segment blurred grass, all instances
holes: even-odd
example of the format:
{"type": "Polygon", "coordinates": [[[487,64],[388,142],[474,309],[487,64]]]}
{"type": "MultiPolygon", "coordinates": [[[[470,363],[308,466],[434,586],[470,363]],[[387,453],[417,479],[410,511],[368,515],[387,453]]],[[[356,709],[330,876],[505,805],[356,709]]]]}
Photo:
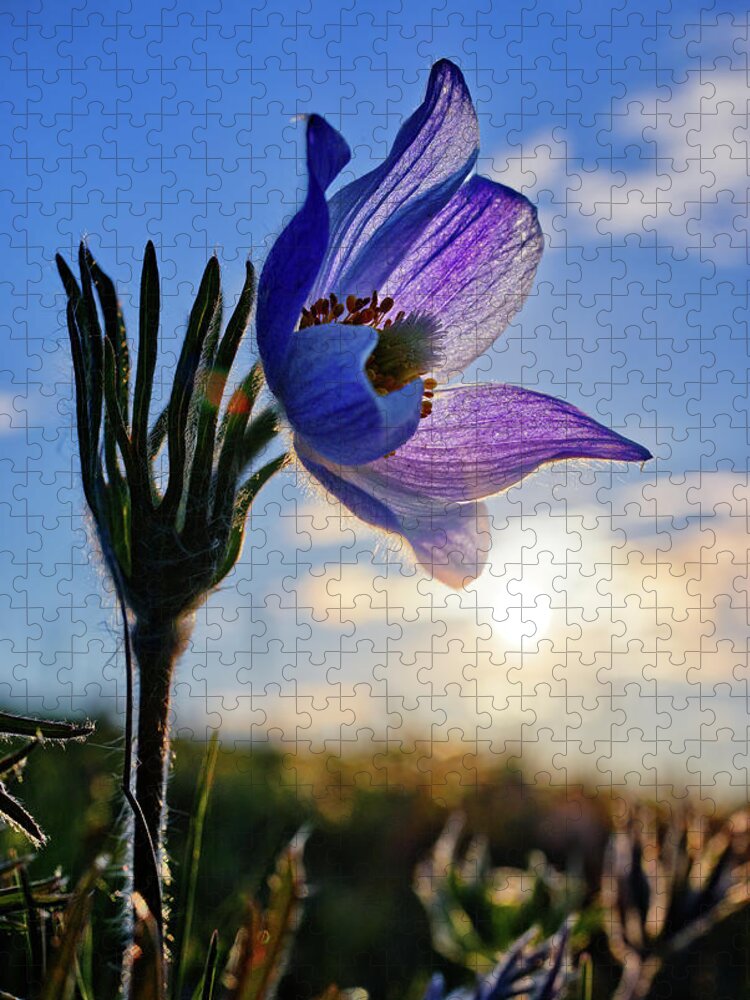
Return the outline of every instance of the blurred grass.
{"type": "MultiPolygon", "coordinates": [[[[579,864],[591,893],[598,887],[603,852],[609,832],[609,803],[580,787],[540,788],[498,759],[468,770],[462,758],[437,760],[429,777],[406,755],[371,758],[284,754],[273,750],[253,751],[221,746],[216,760],[215,780],[204,822],[190,937],[183,950],[188,962],[183,995],[189,998],[200,980],[212,931],[217,930],[222,966],[252,896],[263,903],[267,897],[266,879],[281,849],[306,822],[313,826],[304,857],[312,890],[290,967],[280,992],[281,1000],[308,1000],[331,984],[366,987],[373,1000],[411,1000],[430,971],[441,969],[451,984],[463,981],[461,971],[433,952],[426,914],[411,888],[415,866],[431,848],[452,809],[461,806],[467,814],[467,832],[486,832],[493,864],[525,867],[531,849],[541,849],[556,865],[579,864]]],[[[107,834],[117,820],[121,831],[128,826],[118,787],[122,753],[121,733],[103,720],[89,742],[31,756],[21,791],[25,802],[51,839],[30,867],[32,878],[47,876],[59,865],[74,885],[102,849],[114,852],[108,893],[97,894],[92,944],[94,997],[117,996],[117,954],[122,942],[121,905],[115,891],[123,886],[122,854],[107,834]]],[[[671,963],[655,985],[656,995],[735,1000],[750,996],[750,915],[742,912],[723,924],[677,962],[671,963]]],[[[188,850],[197,784],[207,744],[177,739],[169,789],[170,819],[168,837],[175,896],[184,891],[183,866],[188,850]]],[[[23,997],[23,960],[17,940],[0,933],[0,988],[23,997]]],[[[590,943],[595,969],[592,998],[604,998],[616,983],[617,967],[608,954],[605,936],[598,932],[590,943]]],[[[26,853],[29,847],[18,834],[5,829],[0,836],[0,847],[26,853]]]]}

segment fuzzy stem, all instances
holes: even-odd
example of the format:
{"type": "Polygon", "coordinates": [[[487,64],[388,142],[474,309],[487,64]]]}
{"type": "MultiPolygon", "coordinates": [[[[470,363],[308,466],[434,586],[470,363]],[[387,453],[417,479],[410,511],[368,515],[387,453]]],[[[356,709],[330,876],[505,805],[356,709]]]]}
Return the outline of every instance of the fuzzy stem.
{"type": "MultiPolygon", "coordinates": [[[[191,628],[185,620],[138,618],[132,632],[133,649],[139,668],[139,686],[137,752],[135,794],[148,831],[147,837],[140,824],[135,823],[133,843],[133,890],[141,894],[153,915],[160,938],[164,938],[164,915],[162,905],[162,885],[164,866],[163,838],[169,747],[169,719],[171,684],[175,665],[187,642],[191,628]],[[156,855],[158,872],[154,872],[153,851],[156,855]]],[[[133,966],[132,996],[138,996],[138,961],[133,966]]]]}

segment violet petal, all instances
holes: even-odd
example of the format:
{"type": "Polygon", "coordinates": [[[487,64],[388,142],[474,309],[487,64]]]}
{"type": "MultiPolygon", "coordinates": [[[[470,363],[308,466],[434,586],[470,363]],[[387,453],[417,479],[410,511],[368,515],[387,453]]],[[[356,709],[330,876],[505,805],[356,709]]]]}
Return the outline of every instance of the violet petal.
{"type": "Polygon", "coordinates": [[[475,386],[456,386],[436,393],[431,415],[420,422],[416,433],[391,456],[369,464],[365,469],[352,470],[356,482],[379,495],[385,495],[391,487],[423,497],[459,502],[482,498],[507,489],[544,464],[565,459],[601,459],[614,461],[643,462],[652,457],[647,449],[602,425],[569,403],[547,395],[511,385],[488,384],[475,386]]]}
{"type": "Polygon", "coordinates": [[[419,422],[423,387],[420,379],[386,395],[378,395],[363,370],[377,340],[377,334],[371,327],[334,324],[308,327],[295,333],[286,356],[279,395],[290,424],[311,448],[330,461],[344,465],[357,465],[375,460],[397,448],[413,435],[419,422]]]}
{"type": "Polygon", "coordinates": [[[381,282],[382,294],[393,298],[399,311],[427,313],[440,321],[443,337],[441,366],[434,373],[436,377],[448,377],[459,372],[488,349],[520,309],[531,288],[535,272],[543,251],[543,237],[535,209],[525,197],[509,188],[476,175],[459,189],[451,200],[431,222],[385,282],[381,282]]]}
{"type": "Polygon", "coordinates": [[[313,453],[297,438],[295,444],[298,456],[305,468],[335,497],[360,519],[376,528],[398,533],[406,539],[412,548],[417,562],[437,579],[458,590],[465,582],[478,578],[485,566],[491,545],[489,518],[483,503],[471,503],[460,505],[416,497],[391,484],[385,492],[379,492],[377,484],[371,490],[366,474],[361,476],[361,470],[332,466],[313,453]]]}
{"type": "Polygon", "coordinates": [[[451,197],[475,163],[479,143],[478,122],[471,98],[460,70],[447,60],[441,60],[432,67],[424,101],[399,130],[389,156],[380,166],[345,187],[330,199],[330,248],[315,287],[315,298],[335,291],[342,298],[350,293],[365,297],[379,286],[361,285],[359,274],[363,253],[368,263],[366,281],[379,280],[372,261],[378,261],[384,277],[395,265],[429,220],[451,197]]]}
{"type": "Polygon", "coordinates": [[[267,381],[272,392],[276,393],[290,339],[296,327],[325,254],[329,236],[329,217],[324,191],[350,159],[350,150],[340,134],[319,116],[313,115],[308,119],[306,136],[308,180],[307,196],[303,205],[275,242],[264,265],[259,282],[256,325],[258,345],[267,381]]]}

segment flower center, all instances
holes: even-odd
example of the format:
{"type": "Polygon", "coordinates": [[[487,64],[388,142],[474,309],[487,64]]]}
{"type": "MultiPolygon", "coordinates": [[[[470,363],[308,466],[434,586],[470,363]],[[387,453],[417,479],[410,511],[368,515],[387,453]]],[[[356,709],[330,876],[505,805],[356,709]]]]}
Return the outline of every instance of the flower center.
{"type": "MultiPolygon", "coordinates": [[[[377,290],[368,298],[360,298],[349,294],[343,304],[333,293],[302,310],[299,329],[333,323],[345,325],[370,326],[378,333],[378,341],[365,366],[366,374],[378,394],[385,395],[399,389],[435,368],[439,361],[441,336],[439,322],[429,315],[398,311],[393,318],[385,318],[394,309],[394,300],[389,297],[379,300],[377,290]]],[[[426,418],[432,412],[432,401],[437,383],[434,378],[426,378],[420,416],[426,418]]]]}

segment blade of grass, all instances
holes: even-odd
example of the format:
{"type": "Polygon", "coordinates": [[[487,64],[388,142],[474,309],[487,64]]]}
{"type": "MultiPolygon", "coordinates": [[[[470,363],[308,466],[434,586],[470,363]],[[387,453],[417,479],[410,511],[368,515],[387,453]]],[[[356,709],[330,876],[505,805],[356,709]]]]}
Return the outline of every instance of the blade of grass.
{"type": "Polygon", "coordinates": [[[81,1000],[95,1000],[93,989],[93,935],[90,921],[86,926],[81,943],[80,953],[77,959],[76,978],[76,984],[78,991],[81,995],[81,1000]]]}
{"type": "Polygon", "coordinates": [[[214,1000],[217,979],[218,957],[218,931],[214,930],[211,937],[203,974],[202,979],[193,995],[192,1000],[214,1000]]]}
{"type": "Polygon", "coordinates": [[[45,976],[46,970],[46,940],[44,930],[43,913],[39,911],[35,902],[26,866],[23,866],[17,870],[23,894],[26,913],[25,914],[30,955],[28,982],[33,994],[37,993],[45,976]]]}
{"type": "Polygon", "coordinates": [[[54,960],[42,988],[41,1000],[71,1000],[75,990],[78,951],[90,920],[92,905],[92,895],[108,863],[107,856],[99,856],[85,873],[77,885],[63,918],[63,930],[54,960]]]}
{"type": "Polygon", "coordinates": [[[302,904],[306,894],[306,884],[302,856],[307,831],[302,829],[278,859],[275,872],[269,880],[270,894],[269,905],[263,916],[263,927],[256,931],[252,915],[246,931],[246,944],[235,974],[236,986],[230,994],[232,1000],[273,1000],[285,969],[301,916],[302,904]],[[259,949],[254,948],[256,941],[263,944],[259,949]]]}
{"type": "Polygon", "coordinates": [[[175,951],[178,962],[176,972],[173,978],[172,1000],[181,999],[194,914],[197,882],[203,838],[205,820],[210,794],[213,786],[219,746],[218,732],[214,731],[205,755],[196,788],[195,798],[183,864],[183,890],[179,904],[176,910],[178,920],[175,936],[175,951]]]}

